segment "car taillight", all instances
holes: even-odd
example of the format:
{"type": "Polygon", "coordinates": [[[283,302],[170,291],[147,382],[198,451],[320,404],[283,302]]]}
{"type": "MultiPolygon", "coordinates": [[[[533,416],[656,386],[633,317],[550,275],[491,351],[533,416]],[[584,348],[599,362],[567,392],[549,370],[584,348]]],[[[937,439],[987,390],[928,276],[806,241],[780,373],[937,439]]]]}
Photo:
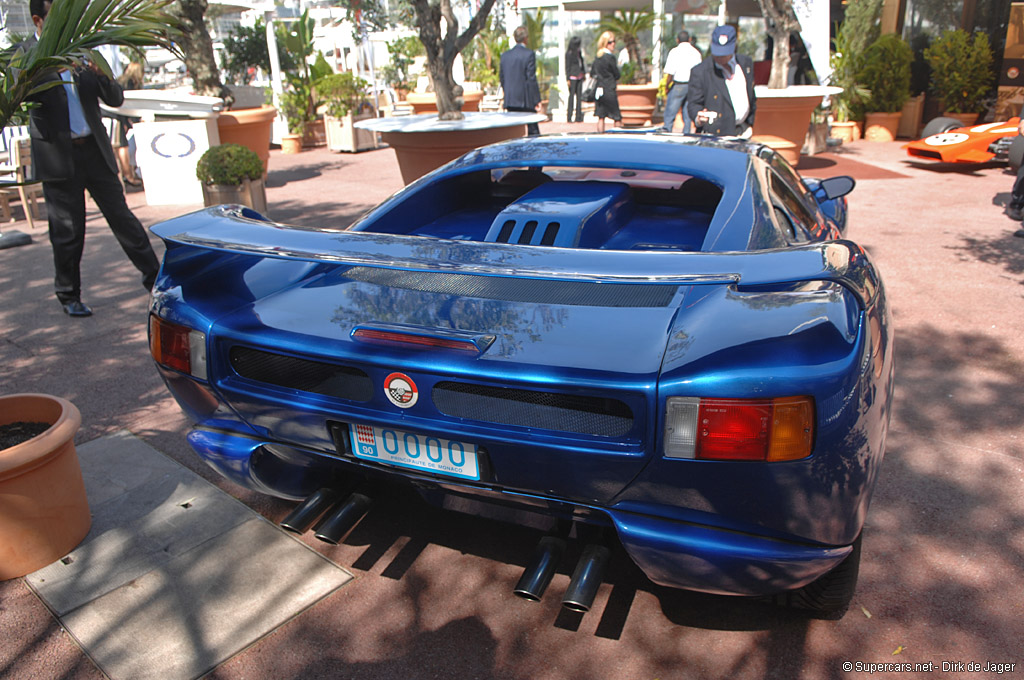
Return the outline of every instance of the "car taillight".
{"type": "Polygon", "coordinates": [[[155,361],[164,366],[205,380],[207,376],[206,363],[206,337],[204,333],[162,319],[155,315],[150,315],[150,345],[151,353],[155,361]]]}
{"type": "Polygon", "coordinates": [[[812,398],[800,396],[769,399],[708,399],[672,397],[667,400],[664,445],[665,457],[710,460],[761,461],[773,462],[799,459],[810,456],[814,432],[814,411],[812,398]]]}
{"type": "Polygon", "coordinates": [[[477,353],[481,352],[479,347],[470,341],[415,334],[364,328],[359,328],[352,333],[352,337],[358,340],[370,343],[393,346],[407,346],[424,348],[445,349],[477,353]]]}

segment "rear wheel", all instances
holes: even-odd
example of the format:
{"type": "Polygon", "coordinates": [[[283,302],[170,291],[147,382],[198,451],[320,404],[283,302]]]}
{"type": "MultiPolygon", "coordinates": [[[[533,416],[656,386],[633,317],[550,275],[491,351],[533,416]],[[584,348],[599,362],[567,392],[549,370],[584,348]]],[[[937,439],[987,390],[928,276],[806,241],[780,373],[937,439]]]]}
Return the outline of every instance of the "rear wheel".
{"type": "Polygon", "coordinates": [[[957,128],[964,127],[963,123],[955,118],[945,117],[938,117],[928,122],[925,126],[922,133],[922,138],[937,134],[944,133],[957,128]]]}
{"type": "Polygon", "coordinates": [[[799,589],[775,595],[772,600],[775,604],[790,608],[804,610],[828,618],[838,618],[846,611],[855,591],[858,578],[861,549],[861,535],[854,542],[850,554],[831,571],[799,589]]]}

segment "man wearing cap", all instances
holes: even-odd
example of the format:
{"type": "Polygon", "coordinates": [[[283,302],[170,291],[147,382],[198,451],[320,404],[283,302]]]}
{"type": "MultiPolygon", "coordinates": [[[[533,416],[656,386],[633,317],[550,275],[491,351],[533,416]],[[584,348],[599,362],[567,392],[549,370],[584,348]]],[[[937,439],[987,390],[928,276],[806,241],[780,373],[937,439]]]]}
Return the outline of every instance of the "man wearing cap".
{"type": "Polygon", "coordinates": [[[736,54],[737,33],[734,26],[724,25],[715,28],[712,34],[710,46],[711,55],[691,70],[686,106],[698,132],[706,134],[749,137],[752,131],[756,106],[752,60],[744,55],[736,54]]]}

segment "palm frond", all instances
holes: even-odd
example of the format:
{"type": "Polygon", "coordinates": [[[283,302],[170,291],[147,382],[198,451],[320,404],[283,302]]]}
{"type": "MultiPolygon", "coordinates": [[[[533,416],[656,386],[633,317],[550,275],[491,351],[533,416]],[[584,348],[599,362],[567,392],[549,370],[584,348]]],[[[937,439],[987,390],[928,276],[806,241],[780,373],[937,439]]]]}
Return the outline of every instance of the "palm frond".
{"type": "Polygon", "coordinates": [[[0,127],[5,126],[22,103],[50,85],[46,81],[53,71],[85,61],[93,61],[109,75],[109,67],[96,50],[104,44],[128,47],[159,46],[175,52],[174,39],[179,33],[177,20],[164,10],[173,0],[55,0],[51,6],[42,32],[37,41],[28,47],[16,46],[0,52],[0,70],[2,77],[0,84],[0,127]]]}

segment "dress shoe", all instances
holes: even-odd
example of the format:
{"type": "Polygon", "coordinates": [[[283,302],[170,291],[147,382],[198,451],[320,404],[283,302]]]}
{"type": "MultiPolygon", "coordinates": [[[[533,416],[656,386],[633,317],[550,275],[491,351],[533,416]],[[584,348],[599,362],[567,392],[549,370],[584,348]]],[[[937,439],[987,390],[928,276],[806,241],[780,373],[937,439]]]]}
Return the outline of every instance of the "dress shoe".
{"type": "Polygon", "coordinates": [[[1007,216],[1011,219],[1015,221],[1021,221],[1024,217],[1024,210],[1020,207],[1012,205],[1007,205],[1005,212],[1007,216]]]}
{"type": "Polygon", "coordinates": [[[86,305],[79,300],[70,300],[72,301],[63,302],[62,305],[64,312],[68,315],[74,317],[86,317],[92,315],[92,310],[86,305]]]}

